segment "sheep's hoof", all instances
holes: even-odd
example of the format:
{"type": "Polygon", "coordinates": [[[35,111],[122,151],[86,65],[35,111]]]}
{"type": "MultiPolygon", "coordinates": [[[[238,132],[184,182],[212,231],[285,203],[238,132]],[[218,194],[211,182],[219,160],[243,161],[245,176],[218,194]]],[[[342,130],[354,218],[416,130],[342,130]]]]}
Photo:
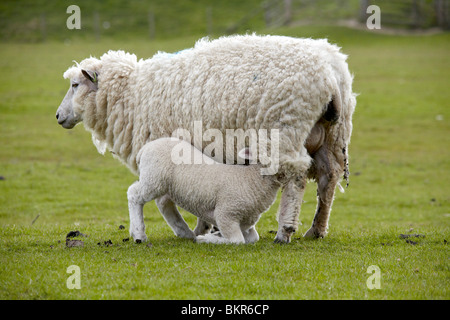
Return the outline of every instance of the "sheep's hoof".
{"type": "Polygon", "coordinates": [[[274,240],[274,243],[279,244],[289,244],[291,240],[291,239],[290,235],[287,235],[279,236],[278,233],[274,240]]]}
{"type": "Polygon", "coordinates": [[[276,236],[274,240],[274,243],[287,244],[291,242],[291,237],[294,232],[295,234],[295,229],[291,226],[283,226],[283,228],[279,229],[276,236]]]}
{"type": "Polygon", "coordinates": [[[326,236],[326,232],[321,232],[316,229],[317,228],[311,227],[304,235],[303,237],[305,238],[314,239],[323,238],[326,236]]]}

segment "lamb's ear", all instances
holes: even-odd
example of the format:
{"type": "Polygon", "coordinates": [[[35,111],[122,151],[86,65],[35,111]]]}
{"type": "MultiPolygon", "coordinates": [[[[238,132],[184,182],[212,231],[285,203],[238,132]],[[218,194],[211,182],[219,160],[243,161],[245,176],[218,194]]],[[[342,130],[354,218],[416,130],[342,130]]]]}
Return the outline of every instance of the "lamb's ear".
{"type": "Polygon", "coordinates": [[[254,158],[250,149],[251,148],[245,147],[247,148],[244,148],[238,152],[238,156],[242,159],[246,160],[250,160],[250,161],[254,160],[254,158]]]}
{"type": "Polygon", "coordinates": [[[98,75],[95,71],[91,71],[82,69],[82,74],[89,80],[95,84],[98,84],[98,75]]]}

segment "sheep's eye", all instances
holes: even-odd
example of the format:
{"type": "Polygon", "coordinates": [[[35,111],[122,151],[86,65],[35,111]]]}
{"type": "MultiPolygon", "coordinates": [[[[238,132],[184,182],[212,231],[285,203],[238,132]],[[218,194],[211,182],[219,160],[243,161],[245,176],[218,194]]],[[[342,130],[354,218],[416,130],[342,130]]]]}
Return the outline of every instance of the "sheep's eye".
{"type": "Polygon", "coordinates": [[[74,88],[78,87],[78,83],[73,83],[72,86],[74,88]]]}

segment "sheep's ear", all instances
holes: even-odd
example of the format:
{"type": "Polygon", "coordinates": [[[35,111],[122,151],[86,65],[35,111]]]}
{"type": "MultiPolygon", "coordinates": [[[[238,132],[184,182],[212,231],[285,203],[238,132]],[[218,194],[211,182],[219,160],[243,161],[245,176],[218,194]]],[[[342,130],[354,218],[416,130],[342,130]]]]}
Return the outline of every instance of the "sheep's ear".
{"type": "Polygon", "coordinates": [[[246,160],[250,160],[250,161],[254,160],[254,158],[250,149],[251,148],[245,147],[247,148],[244,148],[238,152],[238,156],[242,159],[246,160]]]}
{"type": "Polygon", "coordinates": [[[95,84],[99,83],[98,82],[98,74],[96,72],[82,69],[82,74],[89,80],[95,84]]]}

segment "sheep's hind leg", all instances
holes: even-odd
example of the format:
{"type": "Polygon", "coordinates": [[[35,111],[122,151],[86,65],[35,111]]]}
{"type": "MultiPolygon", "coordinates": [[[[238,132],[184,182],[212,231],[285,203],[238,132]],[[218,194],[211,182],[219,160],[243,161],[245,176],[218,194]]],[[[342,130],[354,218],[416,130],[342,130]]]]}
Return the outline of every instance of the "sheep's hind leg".
{"type": "Polygon", "coordinates": [[[306,186],[306,176],[300,176],[296,179],[290,180],[282,192],[278,217],[278,221],[279,227],[274,242],[277,243],[289,243],[292,235],[298,228],[300,210],[306,186]]]}
{"type": "Polygon", "coordinates": [[[189,227],[181,215],[177,208],[175,204],[167,194],[155,200],[157,206],[163,216],[165,220],[172,229],[176,236],[183,238],[190,239],[195,239],[194,233],[189,227]]]}
{"type": "Polygon", "coordinates": [[[138,243],[147,241],[147,237],[145,233],[145,227],[143,215],[143,205],[147,202],[145,198],[142,193],[142,189],[139,180],[129,187],[127,194],[128,200],[129,211],[130,219],[130,226],[129,230],[130,232],[130,236],[138,243]]]}
{"type": "Polygon", "coordinates": [[[329,152],[326,145],[322,146],[314,157],[317,173],[316,172],[317,190],[317,207],[311,228],[305,233],[304,237],[311,238],[323,238],[327,235],[328,222],[334,197],[335,189],[339,179],[339,172],[341,171],[341,167],[332,153],[329,152]]]}
{"type": "MultiPolygon", "coordinates": [[[[282,162],[280,170],[290,178],[283,187],[277,216],[278,226],[277,234],[274,240],[275,243],[290,243],[292,234],[297,231],[301,206],[306,187],[308,171],[311,165],[311,158],[308,153],[306,148],[304,146],[297,152],[293,152],[290,154],[286,153],[287,158],[282,162]]],[[[300,136],[301,132],[296,133],[300,136]]]]}

